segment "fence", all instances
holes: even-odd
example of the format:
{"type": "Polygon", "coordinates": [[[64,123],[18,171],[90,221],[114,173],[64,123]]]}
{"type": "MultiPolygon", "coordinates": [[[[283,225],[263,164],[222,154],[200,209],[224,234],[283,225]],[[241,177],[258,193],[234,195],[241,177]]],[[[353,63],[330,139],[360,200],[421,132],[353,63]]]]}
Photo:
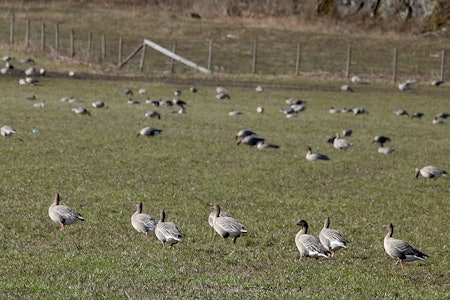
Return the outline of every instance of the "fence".
{"type": "MultiPolygon", "coordinates": [[[[155,42],[200,65],[206,66],[213,73],[271,75],[303,76],[301,75],[330,76],[344,79],[356,74],[364,77],[395,81],[411,77],[427,80],[436,79],[444,80],[446,72],[445,52],[445,44],[437,43],[432,46],[416,46],[405,45],[400,42],[393,44],[391,49],[385,49],[375,41],[360,43],[356,40],[335,39],[331,48],[326,39],[308,37],[303,40],[301,36],[279,44],[273,36],[254,36],[245,40],[227,36],[227,39],[196,41],[191,38],[185,39],[181,43],[168,39],[155,42]]],[[[0,31],[0,43],[9,44],[13,48],[24,48],[32,53],[39,52],[44,55],[66,56],[83,62],[103,65],[107,67],[123,66],[124,57],[143,44],[144,37],[140,39],[128,40],[119,35],[107,36],[103,33],[87,32],[79,32],[58,24],[47,24],[43,21],[17,20],[12,16],[9,20],[0,20],[9,30],[0,31]]],[[[130,72],[160,73],[186,73],[193,72],[189,67],[179,64],[175,60],[155,51],[146,51],[144,46],[140,51],[145,51],[139,59],[130,60],[123,69],[130,72]]]]}

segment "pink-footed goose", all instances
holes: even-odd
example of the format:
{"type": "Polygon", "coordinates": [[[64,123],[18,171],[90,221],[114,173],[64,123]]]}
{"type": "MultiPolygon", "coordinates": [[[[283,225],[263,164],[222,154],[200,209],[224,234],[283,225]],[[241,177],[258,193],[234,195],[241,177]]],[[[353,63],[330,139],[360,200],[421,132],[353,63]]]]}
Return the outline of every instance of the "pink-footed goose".
{"type": "Polygon", "coordinates": [[[61,231],[63,231],[66,225],[72,224],[79,220],[84,221],[86,220],[78,213],[70,207],[64,205],[60,205],[60,197],[59,193],[57,193],[54,201],[49,208],[48,212],[51,219],[54,222],[61,225],[61,231]]]}
{"type": "Polygon", "coordinates": [[[308,228],[308,224],[305,220],[301,220],[296,224],[302,227],[302,228],[297,234],[295,238],[295,242],[298,249],[300,253],[300,258],[305,257],[312,257],[317,259],[321,257],[329,258],[331,254],[320,242],[317,238],[312,235],[307,234],[308,228]]]}
{"type": "Polygon", "coordinates": [[[411,246],[408,242],[398,239],[393,238],[393,229],[394,227],[392,223],[389,224],[382,225],[387,228],[387,233],[384,239],[384,248],[387,254],[394,259],[396,259],[396,264],[400,264],[401,267],[403,267],[403,262],[408,262],[418,260],[424,260],[430,256],[418,250],[411,246]]]}
{"type": "Polygon", "coordinates": [[[331,252],[331,256],[333,257],[336,251],[342,248],[347,248],[347,241],[337,230],[331,229],[329,228],[330,222],[329,216],[325,218],[324,226],[319,235],[319,239],[322,245],[323,245],[331,252]]]}
{"type": "Polygon", "coordinates": [[[220,206],[218,204],[214,204],[211,208],[214,209],[213,222],[213,227],[216,232],[221,236],[224,242],[229,237],[233,238],[233,243],[236,243],[237,238],[241,236],[241,234],[247,233],[246,227],[240,223],[233,218],[228,216],[221,216],[220,206]]]}
{"type": "Polygon", "coordinates": [[[165,219],[166,214],[164,210],[160,210],[159,215],[160,219],[155,228],[155,234],[159,241],[160,240],[162,244],[164,249],[167,243],[170,250],[174,245],[181,241],[184,236],[175,224],[171,222],[166,222],[165,219]]]}
{"type": "Polygon", "coordinates": [[[142,202],[138,202],[137,204],[136,202],[136,210],[134,214],[132,215],[131,219],[131,223],[134,229],[139,232],[145,234],[146,238],[150,235],[155,233],[155,229],[156,225],[158,222],[155,218],[147,214],[142,213],[142,206],[143,206],[142,202]]]}

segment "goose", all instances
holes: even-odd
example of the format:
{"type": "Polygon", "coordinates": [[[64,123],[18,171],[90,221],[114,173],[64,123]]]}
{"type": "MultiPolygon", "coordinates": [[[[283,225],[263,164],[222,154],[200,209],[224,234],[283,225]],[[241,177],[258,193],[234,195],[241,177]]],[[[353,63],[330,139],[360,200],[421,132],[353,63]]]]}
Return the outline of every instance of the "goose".
{"type": "Polygon", "coordinates": [[[305,220],[301,220],[296,224],[303,227],[297,234],[295,238],[295,242],[298,249],[300,253],[300,259],[303,257],[312,257],[317,259],[321,257],[329,258],[331,254],[329,250],[324,247],[317,238],[311,235],[307,234],[308,228],[308,224],[305,220]]]}
{"type": "Polygon", "coordinates": [[[309,161],[327,161],[331,159],[326,155],[319,153],[314,153],[313,154],[312,149],[309,145],[308,147],[308,150],[306,155],[306,159],[309,161]]]}
{"type": "Polygon", "coordinates": [[[61,231],[63,231],[66,225],[72,224],[80,220],[85,222],[85,219],[78,213],[70,207],[64,205],[60,205],[60,196],[57,192],[54,201],[50,206],[48,211],[50,219],[54,222],[61,225],[61,231]]]}
{"type": "Polygon", "coordinates": [[[343,136],[351,136],[353,132],[351,129],[344,129],[342,132],[343,136]]]}
{"type": "Polygon", "coordinates": [[[297,113],[297,112],[301,112],[305,110],[306,110],[307,107],[305,103],[301,103],[303,104],[295,104],[290,106],[290,107],[293,111],[297,113]]]}
{"type": "Polygon", "coordinates": [[[136,99],[129,98],[127,102],[127,104],[133,105],[137,105],[141,103],[140,102],[139,100],[134,100],[136,99]]]}
{"type": "Polygon", "coordinates": [[[389,137],[381,135],[378,135],[374,137],[372,143],[376,143],[383,144],[387,142],[389,142],[392,140],[389,137]]]}
{"type": "Polygon", "coordinates": [[[416,118],[421,119],[425,114],[421,112],[415,112],[411,115],[411,119],[416,118]]]}
{"type": "Polygon", "coordinates": [[[154,110],[149,110],[144,113],[144,117],[149,118],[156,118],[161,119],[161,114],[158,112],[154,110]]]}
{"type": "Polygon", "coordinates": [[[406,110],[402,109],[396,109],[398,110],[394,110],[393,113],[398,116],[402,116],[404,115],[409,116],[409,114],[406,110]]]}
{"type": "Polygon", "coordinates": [[[394,227],[392,223],[382,225],[387,228],[388,231],[384,239],[384,248],[387,254],[394,259],[396,259],[396,265],[399,264],[403,269],[403,262],[408,262],[418,260],[424,260],[430,256],[418,250],[411,246],[408,242],[398,239],[393,238],[393,229],[394,227]]]}
{"type": "Polygon", "coordinates": [[[172,101],[174,105],[179,105],[177,106],[183,107],[187,104],[186,102],[180,99],[173,99],[172,101]]]}
{"type": "Polygon", "coordinates": [[[445,121],[436,117],[432,120],[432,124],[437,125],[441,124],[445,124],[445,121]]]}
{"type": "Polygon", "coordinates": [[[233,243],[235,244],[238,237],[247,232],[246,228],[240,223],[231,217],[224,216],[220,216],[220,207],[218,204],[214,204],[211,208],[214,209],[213,222],[213,227],[216,232],[221,236],[224,242],[229,237],[233,238],[233,243]]]}
{"type": "Polygon", "coordinates": [[[404,92],[410,90],[411,88],[411,84],[408,82],[403,82],[398,84],[398,88],[399,90],[404,92]]]}
{"type": "Polygon", "coordinates": [[[353,145],[352,143],[347,140],[340,138],[339,134],[337,132],[336,137],[333,142],[333,147],[336,149],[341,150],[345,150],[353,145]]]}
{"type": "Polygon", "coordinates": [[[332,257],[334,256],[335,252],[336,251],[342,248],[347,248],[347,241],[337,230],[331,229],[329,228],[330,222],[330,221],[329,217],[326,217],[323,228],[319,234],[319,239],[321,243],[326,249],[330,251],[332,257]]]}
{"type": "Polygon", "coordinates": [[[219,85],[216,87],[216,93],[219,94],[226,94],[228,93],[226,89],[223,87],[219,85]]]}
{"type": "Polygon", "coordinates": [[[220,100],[227,99],[231,99],[231,98],[228,93],[220,93],[216,95],[216,98],[220,100]]]}
{"type": "Polygon", "coordinates": [[[67,102],[70,103],[79,103],[84,102],[84,100],[79,98],[73,97],[71,97],[67,99],[67,102]]]}
{"type": "Polygon", "coordinates": [[[360,107],[355,107],[357,108],[353,108],[352,111],[354,115],[368,114],[368,113],[364,108],[360,107]]]}
{"type": "Polygon", "coordinates": [[[443,84],[445,82],[441,80],[435,80],[431,82],[431,85],[434,86],[439,86],[443,84]]]}
{"type": "Polygon", "coordinates": [[[142,136],[155,136],[161,134],[162,130],[161,129],[157,129],[150,126],[147,126],[142,129],[137,133],[137,137],[142,136]]]}
{"type": "Polygon", "coordinates": [[[142,202],[138,202],[137,204],[136,202],[136,210],[134,214],[132,215],[131,219],[131,223],[134,229],[140,233],[143,233],[148,238],[149,234],[154,234],[156,225],[158,223],[156,219],[153,217],[147,214],[142,213],[142,206],[143,206],[142,202]]]}
{"type": "Polygon", "coordinates": [[[108,109],[108,107],[105,102],[101,100],[96,100],[98,101],[95,101],[91,103],[92,107],[97,108],[104,108],[108,109]]]}
{"type": "Polygon", "coordinates": [[[44,108],[45,106],[45,101],[42,102],[34,103],[33,102],[33,107],[38,108],[44,108]]]}
{"type": "Polygon", "coordinates": [[[256,86],[255,91],[256,92],[261,93],[259,92],[263,92],[264,89],[261,85],[257,85],[259,86],[256,86]]]}
{"type": "Polygon", "coordinates": [[[40,68],[39,71],[39,75],[44,76],[46,75],[46,69],[42,68],[40,68]]]}
{"type": "Polygon", "coordinates": [[[443,112],[441,112],[437,114],[436,117],[438,118],[447,119],[450,115],[450,114],[443,112]]]}
{"type": "Polygon", "coordinates": [[[75,72],[73,71],[69,71],[68,74],[69,77],[75,77],[75,72]]]}
{"type": "Polygon", "coordinates": [[[149,110],[144,113],[144,116],[150,118],[156,118],[160,119],[161,117],[159,112],[153,110],[149,110]]]}
{"type": "Polygon", "coordinates": [[[5,138],[9,137],[17,132],[16,131],[13,127],[12,127],[8,125],[5,125],[0,128],[1,137],[2,135],[5,138]]]}
{"type": "Polygon", "coordinates": [[[133,94],[134,94],[132,90],[128,88],[126,88],[122,90],[122,94],[129,96],[133,96],[133,94]]]}
{"type": "Polygon", "coordinates": [[[174,105],[174,104],[172,100],[163,100],[165,101],[160,101],[160,106],[166,106],[170,107],[174,105]]]}
{"type": "Polygon", "coordinates": [[[164,210],[160,210],[159,215],[160,219],[156,225],[155,230],[155,234],[159,241],[160,240],[162,244],[164,249],[167,243],[170,250],[173,245],[181,241],[184,236],[174,223],[170,222],[165,222],[165,217],[166,215],[164,210]]]}
{"type": "Polygon", "coordinates": [[[89,115],[89,116],[91,115],[89,110],[88,110],[84,107],[75,107],[77,108],[72,108],[72,112],[73,110],[76,114],[83,115],[89,115]]]}
{"type": "Polygon", "coordinates": [[[238,138],[237,145],[239,146],[241,143],[252,147],[252,146],[256,146],[258,142],[263,142],[266,140],[263,138],[258,137],[255,135],[249,135],[251,136],[240,137],[238,138]]]}
{"type": "Polygon", "coordinates": [[[341,91],[348,92],[354,92],[354,91],[351,86],[347,85],[342,85],[340,88],[341,91]]]}
{"type": "Polygon", "coordinates": [[[25,64],[30,63],[35,63],[35,60],[31,58],[24,58],[20,60],[20,62],[25,64]]]}
{"type": "Polygon", "coordinates": [[[416,174],[416,178],[418,178],[420,174],[421,175],[425,178],[429,180],[432,179],[436,180],[438,178],[442,176],[447,176],[447,172],[444,170],[443,170],[431,165],[427,166],[426,166],[420,169],[418,168],[415,169],[416,174]]]}
{"type": "Polygon", "coordinates": [[[329,109],[329,113],[334,114],[342,112],[340,111],[342,110],[332,107],[329,109]]]}
{"type": "Polygon", "coordinates": [[[264,111],[264,107],[260,106],[259,105],[256,109],[257,113],[261,113],[261,115],[264,111]]]}
{"type": "Polygon", "coordinates": [[[378,153],[387,155],[392,153],[396,150],[394,148],[385,146],[381,142],[378,148],[378,153]]]}
{"type": "Polygon", "coordinates": [[[362,79],[358,76],[354,75],[356,76],[354,76],[351,78],[351,82],[356,83],[361,83],[362,81],[362,79]]]}
{"type": "Polygon", "coordinates": [[[263,150],[264,149],[279,149],[280,147],[281,146],[273,144],[267,143],[266,143],[263,141],[258,141],[256,145],[257,149],[263,150]]]}
{"type": "Polygon", "coordinates": [[[159,107],[160,105],[160,101],[156,100],[153,100],[149,98],[145,101],[147,103],[145,104],[150,104],[156,107],[159,107]]]}
{"type": "Polygon", "coordinates": [[[174,92],[174,96],[178,96],[177,97],[181,95],[182,94],[181,90],[175,90],[174,92]]]}
{"type": "Polygon", "coordinates": [[[295,105],[299,105],[306,104],[306,102],[300,99],[294,98],[286,98],[285,103],[286,101],[286,104],[290,106],[295,105]]]}
{"type": "Polygon", "coordinates": [[[170,112],[173,114],[186,114],[186,109],[185,107],[181,107],[179,110],[174,110],[170,112]]]}
{"type": "Polygon", "coordinates": [[[35,74],[36,73],[36,69],[34,67],[30,67],[24,71],[24,74],[27,76],[31,76],[35,74]]]}
{"type": "Polygon", "coordinates": [[[240,138],[246,137],[247,136],[256,135],[256,133],[250,130],[241,130],[235,135],[235,139],[238,140],[240,138]]]}
{"type": "Polygon", "coordinates": [[[194,86],[191,86],[189,90],[190,90],[191,93],[195,93],[199,90],[194,86]]]}
{"type": "Polygon", "coordinates": [[[138,91],[139,94],[142,95],[146,95],[148,93],[147,89],[144,88],[140,88],[138,91]]]}
{"type": "Polygon", "coordinates": [[[227,114],[230,116],[238,116],[243,115],[243,113],[239,111],[233,111],[235,110],[231,111],[227,114]]]}
{"type": "MultiPolygon", "coordinates": [[[[208,217],[208,223],[213,229],[213,233],[214,237],[216,235],[216,231],[214,229],[214,223],[215,211],[214,211],[210,213],[208,217]]],[[[220,210],[219,217],[232,217],[229,213],[221,211],[220,210]]]]}

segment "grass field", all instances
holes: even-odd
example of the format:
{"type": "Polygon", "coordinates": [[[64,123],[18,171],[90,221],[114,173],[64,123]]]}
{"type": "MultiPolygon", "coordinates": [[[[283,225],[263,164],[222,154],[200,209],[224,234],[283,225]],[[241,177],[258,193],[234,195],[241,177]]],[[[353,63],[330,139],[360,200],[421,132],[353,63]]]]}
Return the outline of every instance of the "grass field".
{"type": "MultiPolygon", "coordinates": [[[[415,177],[415,168],[432,165],[450,171],[449,124],[433,125],[431,121],[438,112],[449,112],[450,86],[431,87],[427,82],[432,71],[420,69],[423,58],[445,47],[446,40],[435,37],[425,39],[388,34],[372,36],[361,33],[341,35],[313,34],[313,28],[288,30],[289,26],[266,29],[246,24],[233,24],[210,20],[200,24],[176,15],[156,15],[157,22],[138,22],[148,14],[136,9],[130,15],[110,9],[110,18],[100,23],[98,8],[94,7],[78,23],[79,10],[54,5],[21,10],[12,3],[0,16],[6,25],[13,10],[18,21],[31,18],[33,22],[47,16],[56,22],[66,20],[61,26],[77,24],[76,33],[92,29],[139,40],[149,31],[158,39],[166,41],[178,40],[180,50],[198,51],[196,41],[180,41],[182,37],[197,37],[206,44],[231,32],[248,41],[257,33],[262,44],[290,43],[297,34],[316,46],[305,46],[305,52],[321,55],[320,47],[346,49],[347,40],[367,52],[371,59],[362,63],[361,52],[355,51],[358,63],[354,70],[364,72],[375,81],[354,87],[355,93],[340,92],[341,80],[319,80],[321,67],[310,77],[276,76],[278,70],[268,70],[265,76],[234,74],[197,75],[189,71],[169,76],[134,74],[96,65],[76,64],[60,57],[36,57],[36,67],[45,66],[50,73],[35,85],[18,86],[19,75],[0,75],[0,125],[10,125],[18,131],[8,139],[0,138],[0,206],[0,299],[155,299],[446,299],[450,298],[449,204],[450,184],[448,176],[431,182],[415,177]],[[349,247],[328,260],[300,259],[294,240],[300,219],[308,220],[311,234],[318,235],[326,216],[331,217],[331,228],[337,229],[350,241],[349,247]],[[186,237],[169,251],[153,236],[147,239],[132,228],[130,218],[138,201],[142,201],[144,212],[156,217],[158,210],[165,209],[168,221],[176,223],[186,237]],[[398,80],[411,76],[424,80],[407,92],[401,92],[367,64],[383,56],[380,49],[388,49],[401,45],[400,51],[411,50],[415,54],[400,63],[409,67],[398,80]],[[207,221],[212,203],[217,203],[247,227],[248,234],[239,238],[236,244],[215,239],[207,221]],[[407,263],[400,269],[382,248],[386,229],[380,226],[388,222],[395,224],[394,236],[407,241],[430,256],[427,261],[407,263]],[[81,213],[87,221],[68,226],[63,233],[48,217],[48,209],[58,191],[61,201],[81,213]],[[260,150],[236,144],[235,135],[241,129],[251,129],[281,149],[260,150]],[[176,89],[182,90],[181,98],[188,103],[184,115],[173,114],[174,107],[155,107],[145,103],[145,99],[172,99],[176,89]],[[345,151],[336,150],[325,142],[329,136],[346,128],[353,129],[352,147],[345,151]],[[287,96],[307,100],[307,109],[296,118],[287,119],[281,112],[287,96]],[[390,137],[394,153],[386,156],[378,153],[372,137],[383,134],[390,137]],[[305,158],[308,145],[331,158],[329,162],[308,162],[305,158]],[[364,107],[370,114],[360,115],[327,113],[331,106],[339,108],[364,107]],[[139,130],[148,125],[164,130],[161,135],[153,137],[135,137],[139,130]],[[421,120],[393,115],[393,109],[426,113],[421,120]],[[232,100],[216,100],[215,84],[225,85],[232,100]],[[128,97],[120,93],[123,88],[132,88],[140,105],[127,104],[128,97]],[[82,105],[91,110],[91,116],[76,115],[70,108],[82,105]],[[93,109],[89,103],[100,98],[106,101],[110,109],[93,109]],[[160,111],[161,119],[147,119],[142,114],[149,109],[160,111]],[[59,101],[64,96],[83,99],[84,103],[70,104],[59,101]],[[45,101],[45,108],[36,108],[24,97],[36,95],[35,103],[45,101]],[[227,115],[232,109],[244,114],[235,118],[227,115]],[[145,97],[137,94],[139,87],[150,91],[145,97]],[[258,83],[264,86],[262,94],[253,91],[258,83]],[[75,79],[65,76],[69,70],[76,70],[75,79]],[[195,95],[189,92],[190,84],[199,89],[195,95]],[[266,108],[263,114],[256,113],[257,105],[266,108]],[[126,19],[129,26],[121,26],[126,19]]],[[[220,49],[232,58],[230,63],[248,70],[233,45],[220,49]]],[[[31,54],[2,46],[2,52],[18,59],[31,54]]],[[[5,41],[8,26],[2,26],[0,33],[5,41]]],[[[266,52],[272,58],[279,47],[266,52]]],[[[27,68],[15,61],[18,70],[27,68]]],[[[314,65],[319,59],[303,62],[314,65]]],[[[18,37],[24,29],[17,27],[18,37]]]]}
{"type": "MultiPolygon", "coordinates": [[[[171,85],[157,82],[135,81],[86,80],[54,77],[42,78],[37,86],[18,86],[16,77],[1,76],[1,123],[13,126],[18,132],[10,138],[1,140],[1,239],[0,290],[3,298],[126,298],[135,299],[168,298],[303,298],[320,299],[343,298],[364,299],[447,299],[449,295],[448,195],[450,188],[448,177],[429,182],[414,178],[414,168],[432,164],[448,170],[450,150],[448,124],[437,126],[430,122],[438,111],[448,111],[448,87],[415,86],[411,92],[402,93],[394,86],[386,84],[356,85],[354,94],[339,92],[340,82],[299,80],[298,90],[267,86],[263,93],[254,93],[254,87],[229,86],[231,100],[216,100],[214,86],[198,85],[199,93],[189,94],[189,84],[171,85]],[[332,228],[339,229],[351,244],[330,260],[299,259],[293,237],[299,229],[295,224],[301,219],[309,221],[311,233],[317,235],[327,214],[331,219],[332,228]],[[144,202],[144,212],[155,216],[160,209],[166,209],[168,220],[177,224],[187,237],[170,251],[163,249],[154,236],[148,239],[131,228],[130,219],[137,201],[144,202]],[[186,115],[170,114],[173,108],[157,107],[162,116],[160,120],[143,118],[143,112],[154,108],[148,104],[130,105],[120,91],[124,88],[147,88],[152,99],[172,99],[174,89],[182,89],[181,98],[188,102],[186,115]],[[391,221],[396,227],[394,236],[404,239],[431,256],[428,261],[410,263],[400,270],[383,250],[384,229],[380,225],[391,221]],[[212,231],[207,222],[211,204],[216,202],[247,227],[249,233],[234,244],[213,240],[212,231]],[[69,226],[64,233],[49,218],[47,212],[56,192],[61,193],[62,203],[74,207],[87,221],[69,226]],[[280,145],[281,149],[264,151],[236,145],[234,135],[241,129],[253,129],[268,142],[280,145]],[[108,110],[91,110],[91,117],[77,115],[70,110],[76,105],[59,102],[62,96],[81,97],[88,108],[95,99],[103,99],[110,105],[108,110]],[[352,147],[346,151],[335,150],[325,142],[328,136],[345,128],[353,129],[352,147]],[[280,111],[286,97],[297,97],[307,101],[308,107],[298,118],[286,119],[280,111]],[[380,155],[371,140],[380,133],[391,137],[395,152],[389,156],[380,155]],[[305,160],[307,144],[331,157],[330,162],[314,163],[305,160]],[[331,105],[339,108],[361,106],[370,112],[366,115],[328,114],[331,105]],[[136,137],[137,132],[147,124],[162,129],[163,133],[155,138],[136,137]],[[398,108],[426,113],[422,120],[396,116],[391,112],[398,108]],[[24,97],[35,94],[38,101],[45,100],[45,108],[37,109],[24,97]],[[232,109],[244,112],[238,117],[227,116],[232,109]],[[265,107],[265,114],[256,114],[259,104],[265,107]]],[[[135,99],[144,101],[147,97],[136,95],[135,99]]]]}

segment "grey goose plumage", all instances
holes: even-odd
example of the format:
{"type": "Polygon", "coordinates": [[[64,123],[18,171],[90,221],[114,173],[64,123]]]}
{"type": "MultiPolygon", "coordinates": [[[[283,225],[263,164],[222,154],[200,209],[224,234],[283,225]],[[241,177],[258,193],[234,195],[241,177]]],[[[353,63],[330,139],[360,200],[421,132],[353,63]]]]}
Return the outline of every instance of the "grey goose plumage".
{"type": "Polygon", "coordinates": [[[248,232],[244,225],[240,223],[233,218],[229,216],[220,216],[221,212],[219,204],[215,204],[211,207],[214,211],[213,220],[213,227],[215,231],[221,236],[224,242],[228,237],[233,238],[233,243],[236,243],[237,238],[244,234],[248,232]]]}
{"type": "Polygon", "coordinates": [[[308,230],[308,224],[305,220],[301,220],[296,224],[302,227],[300,231],[296,235],[295,242],[300,254],[300,258],[305,257],[312,257],[317,259],[321,257],[329,258],[331,254],[320,242],[317,238],[312,235],[307,234],[308,230]]]}
{"type": "Polygon", "coordinates": [[[137,203],[136,204],[136,210],[134,214],[132,215],[131,219],[131,223],[134,229],[139,232],[145,234],[146,238],[150,235],[155,233],[155,229],[156,225],[158,222],[155,218],[147,214],[142,213],[143,202],[139,202],[137,203]]]}
{"type": "Polygon", "coordinates": [[[403,268],[403,262],[408,262],[418,260],[424,260],[430,256],[413,247],[407,242],[399,239],[393,238],[393,229],[394,227],[392,223],[387,223],[389,224],[382,225],[387,228],[387,233],[384,239],[384,248],[387,254],[391,257],[396,260],[395,264],[399,264],[403,268]]]}
{"type": "Polygon", "coordinates": [[[155,228],[155,234],[159,241],[160,240],[164,249],[166,244],[167,244],[170,250],[174,245],[181,241],[184,236],[175,224],[171,222],[166,222],[165,219],[166,215],[164,210],[160,210],[159,215],[160,219],[155,228]]]}
{"type": "Polygon", "coordinates": [[[60,197],[59,193],[56,193],[54,201],[50,206],[48,212],[50,219],[61,226],[61,231],[63,231],[66,225],[72,224],[78,221],[86,221],[81,215],[71,208],[67,206],[60,204],[60,197]]]}
{"type": "Polygon", "coordinates": [[[426,166],[420,169],[418,168],[415,169],[416,173],[416,178],[420,177],[418,176],[420,175],[427,179],[436,179],[442,176],[446,176],[447,174],[447,172],[446,171],[431,165],[427,166],[426,166]]]}
{"type": "Polygon", "coordinates": [[[324,247],[330,251],[332,257],[334,256],[335,252],[336,251],[342,248],[347,248],[347,245],[348,241],[341,235],[339,231],[333,229],[329,229],[330,221],[329,217],[326,217],[323,228],[319,234],[319,239],[321,243],[324,247]]]}

